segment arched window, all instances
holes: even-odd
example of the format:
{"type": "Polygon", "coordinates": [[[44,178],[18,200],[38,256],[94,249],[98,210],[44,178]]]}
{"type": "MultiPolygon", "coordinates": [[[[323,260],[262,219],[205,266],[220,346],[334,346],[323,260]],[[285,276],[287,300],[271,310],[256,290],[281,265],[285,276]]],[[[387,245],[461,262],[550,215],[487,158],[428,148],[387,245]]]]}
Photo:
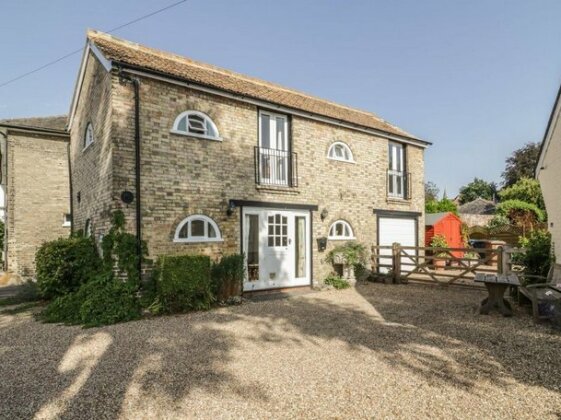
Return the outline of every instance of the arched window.
{"type": "Polygon", "coordinates": [[[354,162],[353,156],[351,151],[348,145],[342,142],[334,142],[330,147],[328,153],[328,158],[334,160],[349,162],[354,162]]]}
{"type": "Polygon", "coordinates": [[[172,129],[172,133],[198,137],[213,140],[221,140],[218,130],[216,126],[209,116],[201,112],[195,111],[187,111],[182,113],[176,118],[172,129]]]}
{"type": "Polygon", "coordinates": [[[353,231],[349,223],[343,220],[337,220],[331,225],[328,238],[332,240],[345,240],[354,239],[353,231]]]}
{"type": "Polygon", "coordinates": [[[86,127],[86,129],[84,133],[83,145],[83,149],[85,149],[94,142],[94,134],[93,125],[89,122],[86,127]]]}
{"type": "Polygon", "coordinates": [[[186,218],[177,225],[174,237],[174,242],[186,242],[190,243],[199,242],[211,242],[222,241],[221,233],[216,223],[210,218],[203,215],[193,215],[186,218]]]}

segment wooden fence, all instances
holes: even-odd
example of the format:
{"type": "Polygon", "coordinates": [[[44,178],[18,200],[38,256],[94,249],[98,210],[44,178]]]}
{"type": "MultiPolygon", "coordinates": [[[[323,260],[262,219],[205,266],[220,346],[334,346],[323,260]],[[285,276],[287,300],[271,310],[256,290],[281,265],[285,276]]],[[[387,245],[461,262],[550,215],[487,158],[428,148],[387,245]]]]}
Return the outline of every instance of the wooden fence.
{"type": "Polygon", "coordinates": [[[481,283],[474,283],[475,273],[506,274],[515,271],[519,268],[513,259],[514,254],[524,252],[524,250],[510,247],[499,247],[494,249],[411,247],[413,246],[402,246],[396,243],[391,246],[372,246],[372,263],[373,271],[396,283],[405,283],[413,281],[445,285],[458,285],[468,287],[482,287],[481,283]]]}

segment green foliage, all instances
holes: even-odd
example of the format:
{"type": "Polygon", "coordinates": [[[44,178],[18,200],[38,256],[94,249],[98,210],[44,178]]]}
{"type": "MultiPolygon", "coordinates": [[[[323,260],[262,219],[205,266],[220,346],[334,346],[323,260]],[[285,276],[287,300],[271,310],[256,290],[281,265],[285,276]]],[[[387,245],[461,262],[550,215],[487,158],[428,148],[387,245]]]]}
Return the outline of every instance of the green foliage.
{"type": "MultiPolygon", "coordinates": [[[[112,270],[116,265],[120,272],[125,273],[129,283],[139,286],[138,281],[139,276],[138,269],[138,264],[137,241],[136,236],[125,231],[125,220],[124,213],[120,210],[113,212],[112,226],[107,235],[104,236],[102,241],[103,259],[106,272],[112,270]]],[[[142,253],[141,257],[143,261],[148,254],[146,243],[143,241],[141,245],[142,249],[142,253]]]]}
{"type": "Polygon", "coordinates": [[[244,263],[244,256],[240,254],[235,254],[231,255],[223,256],[219,262],[212,265],[211,274],[211,281],[213,296],[226,299],[235,294],[238,295],[242,291],[245,272],[244,263]]]}
{"type": "Polygon", "coordinates": [[[534,204],[533,204],[518,200],[507,200],[509,201],[504,201],[498,204],[496,208],[496,214],[507,217],[514,225],[527,229],[531,229],[538,222],[543,222],[545,219],[545,213],[534,204]]]}
{"type": "Polygon", "coordinates": [[[504,186],[507,187],[515,184],[523,178],[533,178],[538,159],[539,157],[540,143],[532,143],[530,142],[521,148],[514,151],[505,161],[506,164],[505,169],[502,175],[504,182],[504,186]]]}
{"type": "Polygon", "coordinates": [[[82,324],[86,327],[93,327],[138,319],[141,315],[141,308],[132,288],[127,283],[115,279],[111,274],[99,274],[95,279],[82,285],[78,291],[61,296],[52,301],[39,316],[43,321],[53,323],[62,323],[68,325],[82,324]]]}
{"type": "Polygon", "coordinates": [[[552,247],[551,234],[546,230],[534,230],[526,237],[521,237],[518,244],[527,251],[519,256],[519,262],[525,266],[525,273],[533,275],[547,276],[551,265],[554,263],[554,256],[552,252],[552,247]]]}
{"type": "Polygon", "coordinates": [[[426,181],[425,184],[424,188],[425,192],[425,201],[437,201],[440,190],[439,189],[435,183],[431,181],[426,181]]]}
{"type": "Polygon", "coordinates": [[[335,288],[336,289],[345,289],[350,287],[350,285],[348,281],[339,276],[335,275],[330,275],[324,280],[324,284],[329,285],[335,288]]]}
{"type": "Polygon", "coordinates": [[[447,212],[451,212],[457,215],[458,211],[457,205],[451,200],[444,197],[441,201],[435,200],[430,200],[426,201],[425,205],[425,209],[426,213],[434,213],[447,212]]]}
{"type": "Polygon", "coordinates": [[[516,200],[525,202],[536,205],[541,211],[545,210],[545,205],[540,185],[537,180],[528,178],[522,178],[512,185],[501,190],[499,194],[501,201],[505,201],[516,200]]]}
{"type": "Polygon", "coordinates": [[[357,264],[366,264],[366,247],[362,244],[358,242],[354,241],[349,241],[342,245],[337,246],[330,251],[326,256],[325,261],[328,263],[332,264],[336,263],[338,256],[341,256],[345,264],[353,267],[357,264]]]}
{"type": "Polygon", "coordinates": [[[504,215],[500,214],[496,214],[489,222],[486,227],[492,232],[496,231],[496,230],[509,225],[511,224],[511,221],[504,215]]]}
{"type": "MultiPolygon", "coordinates": [[[[433,237],[429,245],[433,248],[448,248],[449,246],[447,242],[446,238],[444,235],[438,234],[433,237]]],[[[447,254],[443,252],[441,252],[436,254],[436,256],[443,257],[443,256],[447,256],[447,254]]]]}
{"type": "Polygon", "coordinates": [[[184,312],[191,310],[204,310],[209,309],[214,300],[210,278],[211,266],[209,257],[205,256],[194,256],[186,255],[184,256],[164,256],[158,259],[153,275],[156,283],[159,312],[170,313],[184,312]]]}
{"type": "Polygon", "coordinates": [[[463,204],[470,202],[480,197],[481,198],[489,200],[493,200],[497,192],[497,187],[495,183],[491,182],[487,182],[483,180],[476,177],[473,181],[466,185],[460,188],[460,203],[463,204]]]}
{"type": "Polygon", "coordinates": [[[43,244],[36,253],[36,269],[37,283],[41,296],[48,299],[64,295],[78,289],[82,284],[87,282],[100,271],[101,261],[92,238],[71,237],[69,238],[62,238],[43,244]]]}
{"type": "Polygon", "coordinates": [[[124,322],[140,318],[141,314],[141,307],[139,301],[135,295],[135,290],[128,284],[120,280],[116,280],[111,276],[106,275],[98,277],[99,279],[83,285],[80,290],[84,293],[85,299],[80,308],[80,312],[81,323],[86,327],[93,327],[124,322]]]}

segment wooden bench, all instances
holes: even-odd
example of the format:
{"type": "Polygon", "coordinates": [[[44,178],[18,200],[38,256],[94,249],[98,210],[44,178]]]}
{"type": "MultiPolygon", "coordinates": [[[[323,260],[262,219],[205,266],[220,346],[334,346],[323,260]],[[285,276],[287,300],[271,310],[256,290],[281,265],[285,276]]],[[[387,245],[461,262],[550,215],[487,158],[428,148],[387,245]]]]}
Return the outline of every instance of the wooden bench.
{"type": "Polygon", "coordinates": [[[545,320],[551,319],[555,314],[554,302],[561,302],[561,283],[558,283],[553,280],[553,266],[548,273],[547,277],[534,275],[520,274],[521,285],[518,289],[519,297],[519,302],[521,296],[529,300],[532,306],[532,312],[535,323],[545,320]],[[532,282],[531,285],[527,283],[532,282]]]}

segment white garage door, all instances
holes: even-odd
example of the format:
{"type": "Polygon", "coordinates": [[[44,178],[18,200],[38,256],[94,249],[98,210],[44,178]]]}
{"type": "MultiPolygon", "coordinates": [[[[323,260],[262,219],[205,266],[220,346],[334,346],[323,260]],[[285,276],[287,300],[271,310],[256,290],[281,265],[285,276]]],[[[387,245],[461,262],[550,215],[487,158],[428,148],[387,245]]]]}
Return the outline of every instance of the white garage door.
{"type": "MultiPolygon", "coordinates": [[[[404,246],[417,246],[416,239],[416,218],[404,218],[380,217],[378,226],[379,230],[379,245],[386,246],[390,246],[394,243],[398,243],[404,246]]],[[[391,258],[380,258],[380,264],[392,264],[391,258]]],[[[414,263],[414,261],[403,256],[402,257],[402,263],[414,263]]],[[[384,255],[386,254],[391,255],[391,250],[381,250],[380,254],[384,255]]],[[[403,265],[402,269],[408,271],[412,269],[412,266],[403,265]]],[[[380,267],[380,272],[384,273],[388,271],[388,268],[384,267],[380,267]]],[[[415,255],[414,251],[410,250],[408,253],[415,255]]]]}

